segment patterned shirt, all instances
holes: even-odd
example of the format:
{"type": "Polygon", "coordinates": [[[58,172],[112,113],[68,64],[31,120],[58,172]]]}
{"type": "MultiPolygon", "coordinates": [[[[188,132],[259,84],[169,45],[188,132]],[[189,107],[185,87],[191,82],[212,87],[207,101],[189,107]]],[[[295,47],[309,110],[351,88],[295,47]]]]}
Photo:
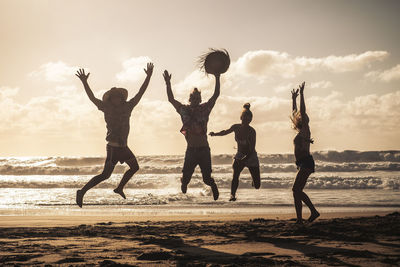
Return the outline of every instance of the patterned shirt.
{"type": "Polygon", "coordinates": [[[101,104],[97,105],[98,109],[104,112],[104,116],[106,123],[107,133],[106,140],[109,142],[116,143],[122,146],[127,146],[127,139],[129,134],[130,128],[130,119],[131,113],[134,107],[131,102],[122,102],[120,106],[115,106],[108,102],[101,101],[101,104]]]}
{"type": "Polygon", "coordinates": [[[189,105],[182,105],[178,111],[181,116],[182,121],[183,125],[180,131],[184,135],[190,134],[194,134],[198,135],[207,134],[207,125],[212,107],[207,102],[194,107],[189,105]]]}
{"type": "Polygon", "coordinates": [[[215,103],[216,102],[210,101],[206,102],[197,106],[186,105],[182,105],[176,110],[180,114],[183,125],[180,131],[185,137],[188,143],[188,146],[208,146],[207,135],[207,125],[209,118],[210,113],[215,103]]]}

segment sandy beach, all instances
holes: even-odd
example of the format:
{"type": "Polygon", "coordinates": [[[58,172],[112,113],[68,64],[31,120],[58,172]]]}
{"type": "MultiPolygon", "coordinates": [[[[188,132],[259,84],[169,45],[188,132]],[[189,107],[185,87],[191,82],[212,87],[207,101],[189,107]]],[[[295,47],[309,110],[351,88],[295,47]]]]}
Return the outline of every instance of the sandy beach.
{"type": "Polygon", "coordinates": [[[266,215],[261,214],[232,216],[225,215],[167,216],[138,217],[66,216],[2,216],[0,222],[0,240],[1,246],[0,265],[57,265],[148,266],[156,265],[161,266],[259,266],[263,265],[282,266],[395,266],[400,264],[400,213],[396,212],[385,214],[373,213],[333,213],[323,214],[320,219],[313,223],[300,226],[294,224],[293,214],[266,215]]]}

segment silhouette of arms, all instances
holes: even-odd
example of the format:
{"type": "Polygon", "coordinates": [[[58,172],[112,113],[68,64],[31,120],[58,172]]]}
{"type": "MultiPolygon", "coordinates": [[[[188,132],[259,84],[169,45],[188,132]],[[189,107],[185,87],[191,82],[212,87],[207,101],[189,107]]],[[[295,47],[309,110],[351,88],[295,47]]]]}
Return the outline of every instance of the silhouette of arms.
{"type": "Polygon", "coordinates": [[[235,131],[236,127],[236,125],[232,125],[229,129],[220,131],[221,132],[210,132],[209,135],[212,136],[224,136],[229,134],[235,131]]]}
{"type": "Polygon", "coordinates": [[[207,103],[211,106],[209,107],[212,108],[215,104],[215,103],[220,94],[220,74],[215,74],[215,80],[216,78],[215,87],[214,93],[207,103]]]}
{"type": "Polygon", "coordinates": [[[87,80],[90,74],[91,73],[88,73],[86,74],[84,69],[79,69],[75,75],[80,79],[89,98],[97,107],[100,107],[102,103],[102,101],[94,96],[94,95],[91,89],[88,84],[87,80]]]}
{"type": "Polygon", "coordinates": [[[180,102],[175,99],[172,91],[171,84],[171,78],[172,74],[169,74],[167,70],[165,70],[163,74],[163,75],[166,85],[168,100],[174,107],[178,112],[179,108],[183,105],[180,102]]]}
{"type": "Polygon", "coordinates": [[[304,94],[305,82],[304,82],[299,86],[300,94],[300,113],[302,118],[302,122],[308,125],[309,119],[306,113],[306,107],[304,98],[304,94]]]}
{"type": "Polygon", "coordinates": [[[147,68],[143,70],[146,74],[147,75],[142,85],[139,90],[139,91],[133,98],[129,100],[129,103],[134,107],[137,105],[142,97],[148,86],[153,72],[154,67],[153,63],[147,63],[147,68]]]}
{"type": "Polygon", "coordinates": [[[304,82],[299,86],[300,92],[300,111],[301,115],[305,114],[306,112],[306,108],[304,98],[304,92],[305,82],[304,82]]]}
{"type": "Polygon", "coordinates": [[[291,92],[292,96],[292,111],[293,113],[297,112],[297,107],[296,100],[299,93],[299,89],[295,90],[294,88],[291,92]]]}

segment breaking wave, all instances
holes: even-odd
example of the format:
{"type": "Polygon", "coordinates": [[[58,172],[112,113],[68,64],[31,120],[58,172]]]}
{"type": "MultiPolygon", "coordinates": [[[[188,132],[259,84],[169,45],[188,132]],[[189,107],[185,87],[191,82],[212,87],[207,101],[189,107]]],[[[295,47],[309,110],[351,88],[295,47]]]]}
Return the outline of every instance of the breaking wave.
{"type": "MultiPolygon", "coordinates": [[[[104,157],[30,157],[26,158],[0,158],[0,175],[93,175],[101,172],[103,167],[104,161],[104,157]]],[[[347,150],[342,152],[336,151],[328,151],[314,152],[313,156],[316,161],[316,168],[318,172],[348,172],[371,171],[400,171],[400,151],[368,151],[364,152],[347,150]]],[[[142,156],[138,158],[140,169],[139,173],[144,174],[177,174],[181,173],[183,162],[183,156],[142,156]]],[[[287,172],[295,172],[294,157],[292,154],[259,154],[261,173],[287,172]]],[[[232,170],[231,166],[232,162],[232,155],[216,155],[212,157],[214,173],[230,173],[232,170]]],[[[118,165],[115,169],[115,173],[119,174],[124,172],[126,167],[122,165],[118,165]]]]}
{"type": "MultiPolygon", "coordinates": [[[[400,190],[400,179],[396,177],[355,176],[342,177],[340,176],[323,176],[312,177],[308,179],[307,186],[308,189],[370,189],[379,189],[400,190]]],[[[78,188],[83,186],[92,176],[9,176],[2,176],[0,179],[0,188],[78,188]]],[[[180,186],[180,176],[176,175],[137,175],[127,184],[126,188],[137,189],[154,189],[177,188],[180,186]]],[[[267,189],[276,188],[290,188],[293,183],[293,176],[286,176],[262,175],[261,182],[261,188],[267,189]]],[[[97,188],[115,188],[122,175],[113,175],[111,178],[97,185],[97,188]]],[[[229,189],[231,185],[231,175],[225,175],[220,176],[215,175],[215,179],[219,187],[229,189]]],[[[190,187],[195,188],[208,188],[203,182],[200,174],[195,174],[190,183],[190,187]]],[[[252,178],[247,174],[243,174],[240,180],[240,188],[252,188],[252,178]]]]}

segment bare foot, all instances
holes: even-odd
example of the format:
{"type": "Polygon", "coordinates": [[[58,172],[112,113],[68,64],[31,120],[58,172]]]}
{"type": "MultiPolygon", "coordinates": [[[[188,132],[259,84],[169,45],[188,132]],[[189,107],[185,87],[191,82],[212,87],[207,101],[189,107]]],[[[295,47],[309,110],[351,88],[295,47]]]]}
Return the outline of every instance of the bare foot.
{"type": "Polygon", "coordinates": [[[219,192],[216,184],[214,182],[211,186],[212,191],[214,200],[216,201],[219,197],[219,192]]]}
{"type": "Polygon", "coordinates": [[[298,225],[303,225],[303,220],[301,219],[297,219],[295,224],[298,225]]]}
{"type": "Polygon", "coordinates": [[[84,195],[82,191],[83,190],[77,190],[76,195],[76,202],[79,207],[82,208],[83,201],[83,197],[84,195]]]}
{"type": "Polygon", "coordinates": [[[310,223],[316,220],[320,215],[321,214],[317,211],[316,211],[312,213],[308,220],[309,224],[310,223]]]}
{"type": "Polygon", "coordinates": [[[119,189],[117,188],[113,190],[114,192],[120,195],[125,199],[126,199],[126,197],[122,189],[119,189]]]}
{"type": "Polygon", "coordinates": [[[181,189],[182,193],[186,194],[187,190],[187,184],[183,184],[182,182],[181,187],[181,189]]]}
{"type": "Polygon", "coordinates": [[[229,200],[230,201],[236,201],[236,197],[232,195],[231,196],[229,200]]]}

